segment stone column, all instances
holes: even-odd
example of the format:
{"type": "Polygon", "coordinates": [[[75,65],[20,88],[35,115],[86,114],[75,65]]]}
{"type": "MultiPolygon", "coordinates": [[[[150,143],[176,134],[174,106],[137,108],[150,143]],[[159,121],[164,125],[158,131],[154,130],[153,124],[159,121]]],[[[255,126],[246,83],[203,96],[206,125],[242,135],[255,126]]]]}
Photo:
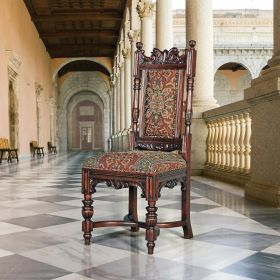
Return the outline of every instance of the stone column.
{"type": "Polygon", "coordinates": [[[120,111],[120,130],[126,129],[125,128],[125,109],[126,111],[125,102],[125,74],[124,67],[124,63],[123,61],[119,63],[120,75],[120,111]]]}
{"type": "MultiPolygon", "coordinates": [[[[128,37],[131,44],[131,79],[132,77],[131,86],[131,100],[133,100],[134,92],[133,85],[133,81],[134,63],[134,57],[136,49],[136,43],[139,39],[139,31],[137,30],[129,30],[128,33],[128,37]]],[[[132,104],[130,104],[131,106],[132,108],[132,104]]]]}
{"type": "Polygon", "coordinates": [[[251,105],[252,130],[251,137],[251,174],[249,183],[245,186],[245,195],[256,200],[263,201],[273,206],[280,207],[280,144],[280,109],[280,21],[280,0],[274,0],[274,54],[272,58],[269,62],[270,68],[264,71],[262,75],[257,78],[252,80],[251,87],[245,90],[244,97],[251,105]]]}
{"type": "Polygon", "coordinates": [[[42,93],[43,89],[41,85],[36,82],[35,84],[36,100],[36,106],[37,124],[37,137],[38,145],[41,146],[43,145],[42,140],[43,140],[42,133],[42,111],[41,113],[42,107],[42,93]]]}
{"type": "Polygon", "coordinates": [[[145,51],[145,53],[148,57],[153,49],[153,21],[154,2],[153,4],[151,0],[140,0],[137,6],[137,10],[140,18],[141,20],[141,41],[143,44],[143,48],[145,51]]]}
{"type": "Polygon", "coordinates": [[[276,0],[274,0],[273,13],[273,27],[274,45],[273,56],[271,60],[269,62],[269,66],[279,66],[280,64],[280,33],[279,35],[280,27],[280,17],[279,19],[280,13],[280,1],[276,0]]]}
{"type": "Polygon", "coordinates": [[[194,84],[193,113],[192,132],[193,136],[192,143],[192,163],[191,161],[192,174],[201,175],[203,171],[206,160],[206,157],[207,127],[202,115],[204,111],[217,107],[214,97],[214,75],[213,70],[214,66],[213,61],[214,61],[213,54],[213,25],[212,4],[212,0],[186,0],[186,37],[187,47],[189,40],[194,40],[197,42],[196,47],[197,52],[196,75],[194,84]]]}
{"type": "Polygon", "coordinates": [[[51,141],[54,146],[55,144],[55,118],[56,104],[55,99],[56,98],[52,97],[50,99],[50,141],[51,141]]]}
{"type": "Polygon", "coordinates": [[[186,0],[186,41],[188,46],[189,40],[194,40],[197,42],[196,46],[197,52],[196,75],[194,93],[194,98],[193,102],[195,107],[200,107],[202,110],[216,107],[216,101],[214,98],[214,76],[213,69],[214,65],[213,44],[213,23],[212,0],[186,0]]]}
{"type": "Polygon", "coordinates": [[[115,88],[116,100],[116,104],[115,108],[116,108],[115,112],[116,122],[116,129],[115,133],[118,133],[120,129],[120,77],[119,68],[116,73],[116,84],[115,88]]]}
{"type": "Polygon", "coordinates": [[[111,94],[111,118],[112,130],[111,134],[114,135],[116,132],[116,98],[115,81],[115,75],[113,74],[111,74],[111,87],[112,85],[111,94]]]}
{"type": "Polygon", "coordinates": [[[125,48],[122,52],[124,60],[124,71],[125,75],[124,76],[124,80],[125,86],[124,84],[125,102],[125,129],[128,129],[131,125],[131,75],[132,77],[131,68],[131,61],[130,50],[129,48],[125,48]]]}
{"type": "Polygon", "coordinates": [[[156,3],[156,47],[161,50],[168,49],[168,50],[173,47],[173,21],[172,4],[172,0],[157,0],[156,3]]]}

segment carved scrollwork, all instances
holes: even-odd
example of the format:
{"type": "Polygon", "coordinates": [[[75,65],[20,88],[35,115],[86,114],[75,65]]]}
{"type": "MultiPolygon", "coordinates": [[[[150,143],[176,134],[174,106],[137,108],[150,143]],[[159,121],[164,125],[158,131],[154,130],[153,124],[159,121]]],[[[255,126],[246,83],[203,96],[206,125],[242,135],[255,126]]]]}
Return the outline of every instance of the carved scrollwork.
{"type": "Polygon", "coordinates": [[[105,180],[106,185],[109,187],[114,187],[112,188],[117,189],[128,188],[129,186],[129,182],[122,181],[116,180],[105,180]]]}
{"type": "Polygon", "coordinates": [[[149,150],[164,151],[168,151],[181,150],[181,144],[177,143],[136,143],[135,147],[136,149],[145,150],[149,150]]]}
{"type": "Polygon", "coordinates": [[[179,180],[178,179],[174,179],[166,182],[163,182],[159,184],[158,193],[158,197],[161,197],[161,191],[163,187],[167,188],[172,189],[178,184],[179,180]]]}
{"type": "Polygon", "coordinates": [[[89,181],[91,193],[95,193],[96,191],[96,185],[100,183],[105,183],[107,187],[112,187],[115,189],[120,189],[127,188],[130,186],[139,187],[141,190],[142,191],[141,196],[142,198],[146,197],[146,191],[145,184],[144,184],[140,182],[134,182],[118,180],[104,179],[105,180],[99,179],[90,178],[89,181]]]}
{"type": "Polygon", "coordinates": [[[162,51],[156,48],[154,48],[152,52],[150,57],[144,55],[143,44],[139,41],[136,45],[136,46],[141,55],[140,54],[139,60],[140,58],[140,64],[182,64],[186,63],[186,55],[184,54],[180,54],[178,49],[174,47],[169,50],[164,50],[162,51]]]}
{"type": "Polygon", "coordinates": [[[186,181],[187,177],[183,177],[181,180],[181,189],[182,193],[184,191],[186,191],[186,186],[187,188],[186,181]]]}

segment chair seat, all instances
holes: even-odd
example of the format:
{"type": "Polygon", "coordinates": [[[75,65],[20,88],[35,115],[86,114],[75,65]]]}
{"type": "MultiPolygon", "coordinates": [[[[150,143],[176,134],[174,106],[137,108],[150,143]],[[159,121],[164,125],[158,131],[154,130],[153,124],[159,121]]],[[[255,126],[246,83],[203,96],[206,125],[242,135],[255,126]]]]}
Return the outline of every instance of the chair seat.
{"type": "Polygon", "coordinates": [[[85,161],[83,167],[87,169],[103,170],[123,172],[145,173],[154,174],[162,173],[168,171],[186,168],[186,162],[180,154],[171,153],[169,152],[147,151],[131,151],[127,152],[114,152],[106,153],[98,155],[91,157],[85,161]]]}

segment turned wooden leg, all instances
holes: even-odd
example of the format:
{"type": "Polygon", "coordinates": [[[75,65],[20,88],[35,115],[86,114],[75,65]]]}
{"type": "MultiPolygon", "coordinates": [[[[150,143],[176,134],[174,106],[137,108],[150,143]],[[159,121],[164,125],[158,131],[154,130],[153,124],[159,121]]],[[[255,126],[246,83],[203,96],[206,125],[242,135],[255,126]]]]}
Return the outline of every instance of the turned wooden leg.
{"type": "Polygon", "coordinates": [[[182,193],[181,216],[183,227],[184,234],[184,238],[188,239],[193,237],[192,229],[190,219],[190,182],[187,178],[186,182],[185,179],[182,183],[181,191],[182,193]]]}
{"type": "Polygon", "coordinates": [[[83,218],[85,219],[82,223],[82,230],[84,234],[83,235],[85,242],[86,245],[89,245],[91,240],[92,235],[91,233],[93,229],[93,223],[91,219],[93,215],[93,208],[92,204],[93,202],[92,197],[92,193],[89,182],[88,175],[88,171],[83,171],[82,178],[82,192],[84,193],[84,197],[82,211],[83,218]]]}
{"type": "Polygon", "coordinates": [[[157,207],[154,205],[156,205],[156,201],[148,201],[148,207],[146,207],[147,211],[146,218],[146,223],[147,227],[146,232],[146,238],[147,242],[148,254],[153,254],[154,249],[155,245],[155,241],[157,237],[157,232],[155,228],[155,227],[157,223],[157,213],[156,215],[157,207]]]}
{"type": "MultiPolygon", "coordinates": [[[[130,186],[129,189],[129,200],[128,219],[134,221],[134,222],[138,222],[137,204],[137,187],[130,186]]],[[[136,232],[139,231],[139,227],[138,225],[136,226],[132,226],[131,229],[132,232],[136,232]]]]}
{"type": "Polygon", "coordinates": [[[89,245],[92,235],[91,233],[93,229],[93,223],[91,220],[91,219],[93,215],[93,207],[92,205],[93,201],[91,197],[91,194],[86,194],[85,193],[83,202],[84,206],[82,208],[82,214],[85,220],[82,223],[82,230],[84,233],[83,235],[85,242],[86,245],[89,245]]]}

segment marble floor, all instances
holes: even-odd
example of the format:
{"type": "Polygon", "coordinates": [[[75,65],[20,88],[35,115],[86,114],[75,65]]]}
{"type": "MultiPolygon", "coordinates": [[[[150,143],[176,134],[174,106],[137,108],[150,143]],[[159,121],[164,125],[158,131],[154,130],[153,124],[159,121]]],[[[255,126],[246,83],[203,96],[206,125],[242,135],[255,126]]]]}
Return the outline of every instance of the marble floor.
{"type": "MultiPolygon", "coordinates": [[[[8,164],[4,161],[0,167],[0,279],[25,280],[41,280],[53,279],[60,280],[143,279],[170,280],[174,279],[203,280],[280,280],[280,209],[271,208],[244,199],[243,190],[235,186],[202,177],[192,177],[191,208],[191,219],[195,238],[188,240],[182,239],[182,228],[162,229],[155,248],[155,253],[152,257],[147,255],[144,229],[134,234],[125,228],[100,228],[93,231],[93,243],[89,246],[84,246],[81,229],[81,168],[83,160],[91,155],[87,153],[72,153],[65,155],[52,155],[34,159],[23,159],[18,163],[8,164]]],[[[113,190],[100,185],[94,197],[95,220],[124,217],[127,210],[127,190],[113,190]]],[[[172,190],[164,189],[158,204],[158,217],[161,221],[180,218],[180,190],[176,188],[172,190]]],[[[139,197],[140,218],[144,219],[146,202],[139,197]]]]}

